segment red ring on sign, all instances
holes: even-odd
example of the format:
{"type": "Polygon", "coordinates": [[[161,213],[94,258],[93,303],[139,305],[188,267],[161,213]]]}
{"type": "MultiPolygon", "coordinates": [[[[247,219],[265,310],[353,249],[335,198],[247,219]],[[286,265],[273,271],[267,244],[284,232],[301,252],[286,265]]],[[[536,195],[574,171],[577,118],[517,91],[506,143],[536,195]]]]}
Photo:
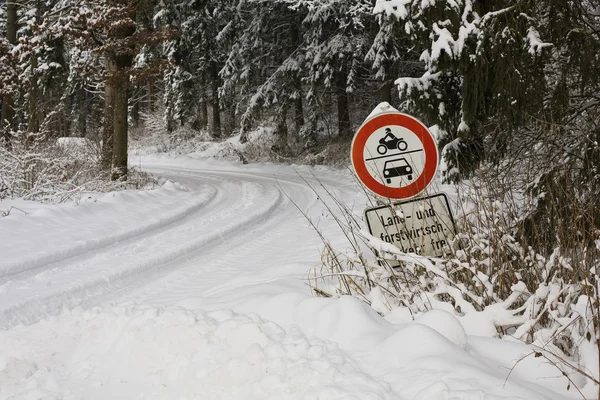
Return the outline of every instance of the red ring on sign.
{"type": "Polygon", "coordinates": [[[433,137],[425,125],[416,119],[408,115],[400,113],[391,113],[379,115],[369,120],[360,127],[352,142],[351,151],[351,160],[356,173],[360,181],[370,190],[383,197],[398,199],[409,198],[413,197],[425,190],[432,181],[437,171],[438,163],[438,149],[433,137]],[[425,164],[422,173],[409,185],[399,188],[393,188],[387,186],[374,179],[368,171],[364,157],[364,148],[369,137],[377,130],[385,126],[397,125],[408,129],[414,133],[419,139],[423,145],[425,156],[425,164]]]}

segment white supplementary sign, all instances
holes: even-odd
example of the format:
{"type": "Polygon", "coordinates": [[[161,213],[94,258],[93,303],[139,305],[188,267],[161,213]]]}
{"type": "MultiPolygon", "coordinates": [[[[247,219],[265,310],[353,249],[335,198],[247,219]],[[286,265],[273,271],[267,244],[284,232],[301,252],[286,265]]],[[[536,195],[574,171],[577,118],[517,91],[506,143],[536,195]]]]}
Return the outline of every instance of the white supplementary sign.
{"type": "Polygon", "coordinates": [[[399,202],[384,206],[376,207],[365,210],[365,217],[371,235],[381,240],[394,245],[405,253],[413,253],[426,256],[439,257],[449,254],[449,242],[455,235],[455,226],[446,194],[440,193],[431,196],[399,202]]]}

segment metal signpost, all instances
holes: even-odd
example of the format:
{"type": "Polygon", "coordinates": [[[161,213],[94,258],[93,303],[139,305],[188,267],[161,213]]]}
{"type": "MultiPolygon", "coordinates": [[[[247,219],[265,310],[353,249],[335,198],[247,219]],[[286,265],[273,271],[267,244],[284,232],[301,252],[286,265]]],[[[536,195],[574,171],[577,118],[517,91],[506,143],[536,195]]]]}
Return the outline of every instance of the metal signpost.
{"type": "Polygon", "coordinates": [[[431,184],[437,172],[439,155],[437,145],[434,138],[425,125],[413,117],[394,110],[390,112],[380,112],[365,121],[356,134],[352,142],[351,155],[352,163],[357,176],[367,189],[379,196],[389,199],[406,199],[403,201],[365,210],[365,217],[370,233],[381,240],[394,245],[404,252],[436,257],[441,257],[449,253],[449,241],[455,234],[455,227],[447,197],[442,193],[426,197],[415,198],[431,184]]]}

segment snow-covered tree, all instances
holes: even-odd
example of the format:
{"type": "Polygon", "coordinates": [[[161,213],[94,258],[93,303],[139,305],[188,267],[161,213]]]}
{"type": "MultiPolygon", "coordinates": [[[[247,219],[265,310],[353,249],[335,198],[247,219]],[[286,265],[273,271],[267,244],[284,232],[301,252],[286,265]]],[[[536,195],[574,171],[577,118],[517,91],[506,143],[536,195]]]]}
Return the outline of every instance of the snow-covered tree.
{"type": "Polygon", "coordinates": [[[375,74],[375,79],[381,82],[379,89],[380,95],[379,94],[380,101],[384,101],[391,104],[397,100],[392,98],[392,90],[394,86],[394,81],[400,76],[412,76],[417,72],[420,65],[418,61],[418,55],[412,51],[412,45],[407,34],[404,31],[405,27],[403,21],[397,18],[393,14],[379,13],[377,16],[377,25],[373,24],[374,37],[372,39],[372,43],[365,60],[375,74]]]}
{"type": "Polygon", "coordinates": [[[364,67],[365,57],[371,45],[365,31],[373,21],[370,11],[372,7],[372,2],[367,0],[344,1],[340,0],[305,0],[305,4],[309,11],[303,23],[307,26],[306,41],[306,59],[308,70],[307,79],[311,86],[308,97],[314,107],[318,101],[317,95],[321,86],[333,90],[337,108],[337,117],[338,133],[340,137],[348,137],[352,134],[351,126],[348,94],[354,91],[361,82],[359,78],[364,67]]]}
{"type": "Polygon", "coordinates": [[[6,10],[6,39],[2,40],[1,49],[2,88],[3,130],[6,141],[17,139],[14,134],[20,132],[19,137],[26,141],[28,147],[33,141],[56,136],[60,120],[64,122],[64,105],[65,83],[67,75],[67,66],[64,58],[65,46],[60,20],[60,8],[64,6],[60,1],[36,2],[8,2],[6,10]]]}
{"type": "Polygon", "coordinates": [[[302,20],[307,11],[287,1],[243,0],[238,6],[243,14],[252,16],[243,23],[243,31],[229,38],[230,51],[221,73],[224,83],[222,90],[224,95],[234,95],[239,92],[240,102],[245,108],[241,118],[241,142],[246,141],[246,135],[253,119],[258,115],[261,109],[269,110],[269,114],[274,116],[279,142],[276,146],[281,150],[285,150],[287,145],[287,118],[288,110],[294,108],[295,133],[298,133],[304,124],[303,98],[302,83],[304,60],[304,49],[302,45],[302,20]]]}
{"type": "Polygon", "coordinates": [[[174,63],[174,67],[165,74],[165,97],[167,126],[171,126],[177,120],[181,123],[192,120],[198,114],[204,114],[206,103],[210,104],[211,112],[211,128],[213,136],[217,137],[221,136],[221,103],[219,95],[221,80],[219,73],[227,54],[222,47],[219,37],[227,35],[234,17],[235,9],[233,0],[216,2],[203,0],[186,1],[172,0],[159,9],[155,17],[156,21],[178,30],[179,37],[165,45],[165,53],[174,63]]]}
{"type": "Polygon", "coordinates": [[[2,9],[2,32],[7,31],[0,39],[0,97],[2,104],[0,119],[0,136],[5,142],[8,147],[10,144],[11,136],[11,132],[13,128],[14,110],[14,101],[17,94],[18,80],[18,74],[16,71],[16,59],[11,51],[17,42],[17,29],[18,19],[16,2],[9,2],[2,9]]]}
{"type": "MultiPolygon", "coordinates": [[[[425,69],[420,78],[406,77],[397,81],[407,108],[413,110],[432,123],[438,123],[445,134],[442,143],[449,168],[445,173],[446,178],[452,180],[471,172],[485,156],[484,142],[490,135],[503,134],[521,125],[524,114],[532,112],[542,101],[546,86],[543,77],[543,59],[550,45],[541,41],[539,31],[544,25],[539,2],[522,2],[502,1],[491,3],[468,0],[446,1],[396,1],[378,0],[374,13],[387,17],[394,17],[403,23],[405,35],[418,50],[425,69]]],[[[498,138],[498,149],[502,149],[502,138],[498,138]]]]}
{"type": "MultiPolygon", "coordinates": [[[[572,211],[573,202],[581,202],[580,211],[594,203],[600,193],[600,153],[598,149],[600,126],[598,96],[600,92],[600,2],[596,0],[576,1],[507,1],[486,2],[467,0],[446,1],[428,0],[378,0],[374,10],[377,15],[393,18],[404,24],[405,35],[420,53],[425,72],[419,77],[404,77],[397,80],[405,108],[414,112],[431,124],[438,124],[442,132],[441,142],[446,163],[445,179],[455,180],[468,176],[483,162],[494,162],[509,166],[527,164],[528,183],[535,205],[523,228],[535,241],[552,247],[556,240],[554,233],[559,222],[574,229],[579,222],[588,220],[588,226],[578,228],[590,236],[600,220],[596,213],[582,215],[572,211]]],[[[520,171],[506,170],[508,176],[520,171]]]]}

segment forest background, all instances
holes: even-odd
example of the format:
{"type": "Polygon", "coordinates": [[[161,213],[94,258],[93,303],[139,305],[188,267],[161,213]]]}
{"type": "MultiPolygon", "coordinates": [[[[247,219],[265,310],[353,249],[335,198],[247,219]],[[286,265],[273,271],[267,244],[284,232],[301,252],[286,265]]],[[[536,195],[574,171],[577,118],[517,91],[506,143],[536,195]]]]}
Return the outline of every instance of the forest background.
{"type": "Polygon", "coordinates": [[[315,154],[333,142],[347,142],[373,106],[383,100],[439,128],[438,140],[446,163],[444,178],[453,182],[469,176],[483,163],[518,157],[530,145],[542,145],[535,152],[540,161],[538,186],[560,179],[580,179],[596,191],[600,151],[598,147],[599,13],[597,0],[573,1],[374,0],[354,1],[316,0],[226,0],[222,1],[130,0],[89,1],[81,0],[2,1],[0,27],[5,34],[0,43],[0,95],[2,99],[1,131],[5,149],[31,148],[55,142],[58,137],[83,137],[101,145],[101,167],[116,179],[126,177],[128,130],[158,120],[166,138],[185,127],[188,136],[207,131],[213,139],[239,134],[241,143],[247,141],[248,133],[260,126],[272,126],[278,142],[269,150],[286,158],[310,152],[315,154]]]}
{"type": "MultiPolygon", "coordinates": [[[[280,162],[346,164],[353,133],[376,104],[385,101],[435,127],[443,161],[442,179],[463,185],[468,207],[462,212],[455,257],[445,262],[443,275],[438,269],[413,269],[414,277],[395,284],[383,273],[379,282],[389,300],[415,308],[428,307],[415,300],[416,293],[428,291],[463,314],[468,304],[480,313],[499,303],[510,317],[496,320],[498,335],[510,334],[541,347],[544,356],[598,383],[598,357],[585,356],[588,342],[597,352],[600,341],[600,305],[597,273],[600,260],[600,0],[106,0],[2,0],[0,11],[0,143],[0,196],[53,201],[68,199],[72,193],[135,184],[139,172],[128,168],[128,149],[133,143],[159,143],[165,149],[220,140],[251,145],[230,148],[244,163],[265,157],[280,162]],[[86,156],[73,157],[60,138],[81,138],[86,156]],[[269,131],[268,146],[252,145],[253,132],[269,131]]],[[[340,290],[355,294],[375,288],[369,274],[354,290],[342,278],[340,290]]],[[[356,265],[368,272],[370,265],[356,265]]]]}

